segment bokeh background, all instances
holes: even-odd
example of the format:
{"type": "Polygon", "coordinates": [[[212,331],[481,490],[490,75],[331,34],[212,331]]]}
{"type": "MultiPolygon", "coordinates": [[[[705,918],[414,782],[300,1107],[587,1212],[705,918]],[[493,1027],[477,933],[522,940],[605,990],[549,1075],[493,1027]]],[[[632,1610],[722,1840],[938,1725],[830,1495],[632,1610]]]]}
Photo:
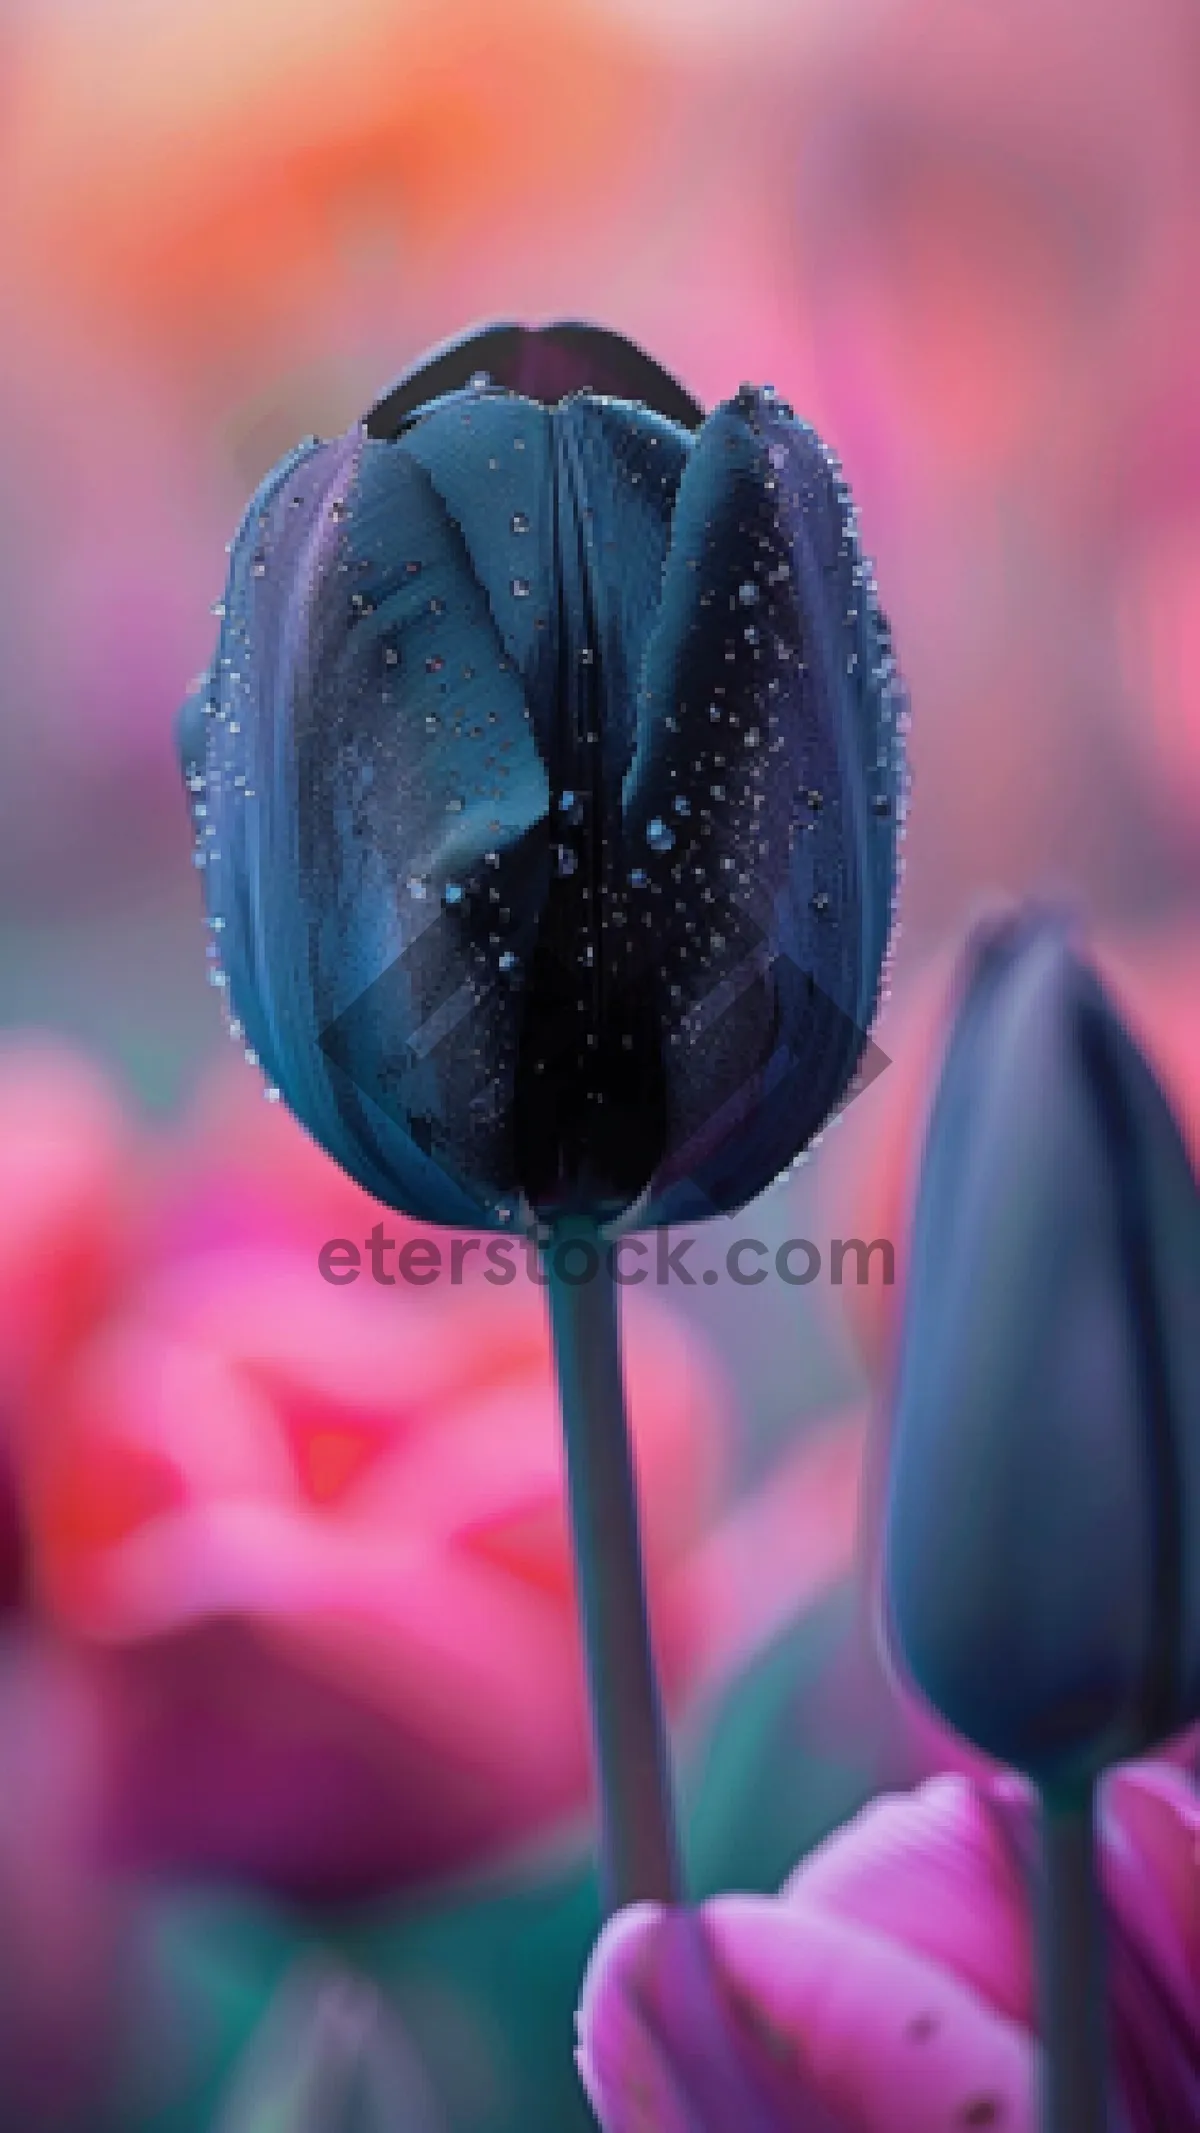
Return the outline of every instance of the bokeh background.
{"type": "MultiPolygon", "coordinates": [[[[770,381],[836,446],[856,494],[913,701],[913,801],[895,975],[876,1037],[892,1063],[794,1177],[736,1225],[759,1238],[891,1235],[902,1271],[904,1209],[955,951],[978,912],[1022,892],[1070,902],[1200,1141],[1200,16],[1173,0],[397,0],[5,0],[0,13],[0,1013],[0,1371],[6,1625],[0,1659],[0,2125],[54,2129],[345,2124],[534,2132],[587,2124],[570,2065],[570,2011],[596,1915],[586,1860],[586,1771],[549,1387],[536,1299],[323,1291],[316,1247],[375,1219],[262,1097],[221,1031],[171,741],[173,710],[210,655],[227,542],[255,483],[301,435],[339,432],[426,346],[488,317],[589,316],[638,338],[707,402],[770,381]]],[[[678,1717],[696,1885],[771,1886],[809,1843],[875,1789],[954,1753],[888,1683],[873,1654],[869,1538],[896,1292],[820,1283],[670,1295],[631,1330],[656,1613],[678,1717]]]]}

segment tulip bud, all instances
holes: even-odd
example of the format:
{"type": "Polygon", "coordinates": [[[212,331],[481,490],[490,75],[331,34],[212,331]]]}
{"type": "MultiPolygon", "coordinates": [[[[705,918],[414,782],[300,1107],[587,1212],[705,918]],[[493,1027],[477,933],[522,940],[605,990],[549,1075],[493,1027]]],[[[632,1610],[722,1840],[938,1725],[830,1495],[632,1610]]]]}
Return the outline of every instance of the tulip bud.
{"type": "Polygon", "coordinates": [[[985,1752],[1028,1773],[1048,1794],[1067,1795],[1200,1715],[1200,1195],[1179,1131],[1155,1079],[1092,971],[1075,953],[1060,924],[1035,911],[1000,925],[978,942],[932,1112],[918,1201],[898,1383],[885,1549],[885,1592],[897,1649],[916,1684],[950,1724],[985,1752]]]}
{"type": "Polygon", "coordinates": [[[440,2133],[445,2121],[428,2081],[394,2013],[370,1984],[322,1956],[301,1958],[286,1975],[238,2064],[217,2120],[216,2133],[440,2133]]]}
{"type": "Polygon", "coordinates": [[[903,791],[904,700],[850,499],[830,453],[773,393],[746,388],[705,420],[680,386],[619,337],[572,325],[533,333],[506,325],[441,350],[341,439],[301,446],[265,480],[234,541],[216,661],[179,729],[212,933],[213,980],[228,993],[235,1028],[314,1137],[375,1197],[419,1219],[491,1229],[569,1214],[658,1225],[736,1208],[783,1170],[846,1095],[863,1053],[890,933],[903,791]]]}

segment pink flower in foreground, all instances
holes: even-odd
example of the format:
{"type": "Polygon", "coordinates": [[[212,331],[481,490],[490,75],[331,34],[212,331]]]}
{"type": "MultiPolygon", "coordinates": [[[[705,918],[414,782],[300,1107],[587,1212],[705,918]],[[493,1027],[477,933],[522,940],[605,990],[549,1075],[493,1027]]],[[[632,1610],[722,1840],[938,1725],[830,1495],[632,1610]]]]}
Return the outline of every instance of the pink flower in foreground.
{"type": "MultiPolygon", "coordinates": [[[[912,2133],[1035,2133],[1037,2118],[1036,2018],[1028,1885],[1038,1853],[1030,1798],[1014,1779],[998,1778],[979,1786],[955,1775],[932,1780],[910,1796],[881,1799],[811,1856],[777,1898],[727,1895],[690,1914],[637,1905],[614,1920],[598,1943],[584,1986],[580,2020],[580,2071],[608,2133],[912,2133]]],[[[1132,1765],[1109,1780],[1101,1817],[1102,1869],[1107,1904],[1114,2069],[1129,2133],[1179,2133],[1200,2123],[1200,1797],[1184,1772],[1165,1764],[1132,1765]]]]}

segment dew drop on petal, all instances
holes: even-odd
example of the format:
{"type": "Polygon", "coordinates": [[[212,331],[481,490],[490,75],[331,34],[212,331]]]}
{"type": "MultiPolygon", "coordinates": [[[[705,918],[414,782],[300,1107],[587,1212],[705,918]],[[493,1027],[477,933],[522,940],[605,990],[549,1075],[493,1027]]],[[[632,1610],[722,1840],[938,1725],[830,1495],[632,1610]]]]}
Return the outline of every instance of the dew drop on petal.
{"type": "Polygon", "coordinates": [[[673,847],[675,840],[674,831],[658,816],[649,819],[646,830],[646,839],[652,850],[665,853],[673,847]]]}

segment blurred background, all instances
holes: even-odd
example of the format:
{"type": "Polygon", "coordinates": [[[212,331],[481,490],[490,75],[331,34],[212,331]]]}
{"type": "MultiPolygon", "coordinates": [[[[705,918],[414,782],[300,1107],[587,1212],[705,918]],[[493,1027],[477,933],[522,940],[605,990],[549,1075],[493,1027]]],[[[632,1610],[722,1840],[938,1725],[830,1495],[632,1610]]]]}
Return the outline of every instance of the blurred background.
{"type": "Polygon", "coordinates": [[[770,381],[843,457],[913,699],[913,805],[893,988],[875,1034],[891,1064],[802,1168],[736,1226],[761,1238],[889,1235],[897,1245],[897,1289],[716,1289],[630,1314],[633,1385],[656,1617],[681,1744],[694,1886],[766,1887],[871,1792],[953,1753],[889,1685],[873,1654],[869,1537],[909,1185],[955,954],[975,915],[1029,891],[1072,903],[1194,1137],[1200,1119],[1200,17],[1173,0],[509,0],[5,0],[0,10],[0,806],[0,1355],[5,1633],[0,1659],[0,2125],[32,2130],[365,2125],[530,2133],[587,2124],[571,2071],[571,2008],[597,1914],[586,1858],[586,1761],[549,1383],[536,1298],[323,1290],[314,1261],[324,1237],[365,1234],[375,1215],[275,1111],[221,1032],[171,740],[174,709],[211,652],[227,542],[260,476],[302,435],[340,432],[428,345],[490,317],[588,316],[637,338],[707,402],[770,381]]]}

